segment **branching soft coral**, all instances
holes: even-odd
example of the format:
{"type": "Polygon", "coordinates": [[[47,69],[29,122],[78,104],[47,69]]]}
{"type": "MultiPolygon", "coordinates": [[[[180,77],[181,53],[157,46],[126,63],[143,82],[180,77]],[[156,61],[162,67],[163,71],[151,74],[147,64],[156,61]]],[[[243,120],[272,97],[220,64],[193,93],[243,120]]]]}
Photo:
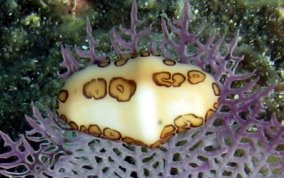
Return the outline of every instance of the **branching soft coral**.
{"type": "MultiPolygon", "coordinates": [[[[161,41],[155,42],[164,56],[170,55],[169,50],[177,54],[179,62],[192,63],[212,73],[221,88],[220,105],[219,109],[206,123],[203,127],[195,128],[176,135],[158,149],[152,149],[105,140],[88,135],[84,133],[70,130],[66,125],[62,124],[56,115],[50,112],[45,119],[33,105],[33,118],[25,117],[33,129],[20,136],[20,140],[14,141],[1,131],[0,135],[7,148],[0,156],[0,174],[7,176],[23,177],[29,175],[36,177],[159,177],[167,178],[180,177],[237,177],[241,178],[250,177],[284,177],[284,155],[283,151],[284,143],[284,128],[275,117],[269,118],[261,114],[265,111],[262,105],[262,98],[268,95],[274,86],[269,87],[255,91],[254,86],[257,81],[254,77],[254,73],[240,74],[235,71],[243,58],[232,54],[237,45],[238,33],[230,43],[224,43],[224,37],[217,39],[214,34],[205,42],[201,42],[196,34],[188,32],[189,19],[188,12],[189,5],[187,0],[180,19],[172,21],[162,19],[162,26],[164,37],[161,41]],[[222,46],[226,48],[225,52],[220,52],[222,46]],[[235,82],[242,82],[242,85],[234,85],[235,82]],[[194,49],[189,51],[189,46],[194,49]]],[[[116,32],[112,31],[112,44],[117,53],[121,54],[125,51],[133,53],[137,52],[137,45],[140,39],[149,32],[149,28],[141,34],[136,33],[137,19],[137,11],[136,2],[133,1],[131,16],[131,28],[121,30],[130,34],[132,41],[127,42],[116,32]]],[[[88,57],[93,61],[97,60],[91,35],[90,30],[87,30],[90,50],[86,52],[77,50],[81,57],[88,57]]],[[[63,57],[66,61],[75,59],[70,51],[63,48],[63,57]]],[[[91,28],[88,23],[87,29],[91,28]]]]}
{"type": "Polygon", "coordinates": [[[113,47],[118,56],[130,55],[133,56],[137,55],[138,51],[138,42],[145,36],[151,33],[152,27],[151,25],[148,27],[140,31],[138,31],[138,27],[140,20],[138,20],[137,15],[137,6],[136,1],[133,1],[132,5],[132,9],[130,14],[131,18],[131,24],[129,29],[124,28],[121,26],[119,27],[120,33],[129,37],[131,39],[128,41],[124,40],[124,39],[115,28],[112,29],[110,33],[111,33],[110,39],[113,47]]]}

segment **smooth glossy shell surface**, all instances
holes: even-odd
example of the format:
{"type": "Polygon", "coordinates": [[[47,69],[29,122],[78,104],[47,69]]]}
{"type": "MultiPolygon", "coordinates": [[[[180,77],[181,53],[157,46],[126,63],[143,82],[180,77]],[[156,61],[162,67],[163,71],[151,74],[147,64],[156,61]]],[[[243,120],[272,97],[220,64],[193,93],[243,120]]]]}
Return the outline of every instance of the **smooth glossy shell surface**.
{"type": "Polygon", "coordinates": [[[121,140],[128,143],[142,145],[150,147],[156,147],[163,143],[176,133],[184,131],[192,127],[197,127],[203,125],[206,120],[214,113],[218,106],[218,100],[220,93],[219,88],[212,76],[204,72],[198,67],[187,64],[181,64],[172,60],[147,54],[133,59],[119,60],[111,63],[107,61],[97,65],[90,66],[73,74],[66,82],[57,97],[58,105],[57,111],[60,117],[66,121],[74,129],[112,140],[121,140]]]}

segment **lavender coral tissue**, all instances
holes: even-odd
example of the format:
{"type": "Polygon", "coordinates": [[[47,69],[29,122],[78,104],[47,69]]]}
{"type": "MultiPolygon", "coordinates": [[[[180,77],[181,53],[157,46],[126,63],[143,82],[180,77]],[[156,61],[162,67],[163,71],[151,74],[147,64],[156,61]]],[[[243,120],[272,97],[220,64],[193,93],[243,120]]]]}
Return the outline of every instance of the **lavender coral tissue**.
{"type": "MultiPolygon", "coordinates": [[[[190,20],[189,11],[189,4],[186,0],[180,19],[174,20],[162,19],[161,23],[163,38],[159,41],[149,41],[149,51],[153,54],[160,54],[168,59],[176,59],[176,62],[196,65],[211,74],[220,88],[219,107],[203,126],[189,129],[185,132],[175,134],[172,138],[157,148],[149,148],[119,142],[110,141],[90,135],[80,131],[74,131],[60,119],[55,113],[48,111],[47,116],[43,117],[36,107],[32,104],[33,117],[26,116],[26,120],[32,128],[23,135],[17,141],[13,141],[8,135],[0,131],[0,137],[5,143],[1,145],[0,164],[0,175],[11,177],[129,177],[149,177],[154,178],[161,177],[165,178],[180,177],[236,177],[240,178],[251,177],[284,177],[284,156],[283,152],[284,142],[284,129],[275,117],[269,118],[264,118],[259,115],[265,111],[260,100],[269,94],[273,86],[253,91],[257,79],[253,79],[253,73],[236,73],[238,65],[243,58],[234,55],[233,52],[237,45],[239,34],[229,43],[225,42],[224,37],[218,38],[214,34],[204,42],[198,39],[198,35],[188,30],[190,20]],[[233,83],[239,81],[247,81],[242,86],[234,87],[233,83]],[[226,48],[225,52],[221,52],[220,48],[226,48]]],[[[113,48],[118,56],[125,58],[125,56],[136,57],[140,54],[146,55],[139,50],[139,43],[146,35],[151,35],[151,26],[140,31],[136,28],[140,22],[137,17],[137,6],[135,0],[132,5],[131,16],[131,24],[129,29],[120,27],[119,31],[115,28],[111,29],[110,36],[113,48]],[[122,37],[122,33],[129,36],[130,40],[126,40],[122,37]]],[[[79,57],[88,58],[94,65],[107,65],[110,60],[107,56],[98,56],[95,50],[96,45],[92,33],[92,29],[88,20],[86,28],[89,46],[88,50],[75,49],[76,53],[79,57]]],[[[59,77],[67,78],[82,67],[69,48],[62,47],[63,64],[68,71],[59,77]]],[[[73,129],[74,125],[70,124],[73,129]]]]}

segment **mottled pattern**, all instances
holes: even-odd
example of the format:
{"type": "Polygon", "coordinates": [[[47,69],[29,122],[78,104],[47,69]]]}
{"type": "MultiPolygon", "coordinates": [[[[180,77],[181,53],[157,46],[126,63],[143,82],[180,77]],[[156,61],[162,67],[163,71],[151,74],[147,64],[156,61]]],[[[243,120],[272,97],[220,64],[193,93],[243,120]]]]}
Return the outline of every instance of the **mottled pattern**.
{"type": "Polygon", "coordinates": [[[111,62],[109,58],[106,58],[106,59],[99,61],[97,64],[98,67],[107,67],[111,62]]]}
{"type": "Polygon", "coordinates": [[[192,84],[196,84],[200,83],[204,81],[206,77],[206,73],[205,75],[203,72],[196,70],[190,70],[192,71],[188,71],[187,75],[188,79],[188,82],[192,84]]]}
{"type": "Polygon", "coordinates": [[[88,98],[101,99],[105,97],[107,93],[107,84],[106,80],[102,78],[97,78],[99,79],[93,79],[85,84],[83,87],[83,93],[86,98],[88,98]]]}
{"type": "MultiPolygon", "coordinates": [[[[89,125],[87,124],[79,124],[80,117],[76,118],[67,112],[65,115],[58,111],[62,119],[67,122],[72,129],[78,130],[96,136],[112,140],[120,140],[130,144],[134,144],[141,145],[152,148],[157,147],[164,143],[177,133],[185,131],[193,127],[197,127],[202,126],[205,121],[218,109],[218,103],[216,103],[203,115],[197,116],[193,113],[180,113],[183,115],[173,117],[171,125],[164,125],[160,123],[164,128],[161,132],[160,138],[153,144],[147,144],[133,136],[125,134],[122,130],[115,130],[110,127],[112,126],[106,127],[107,126],[102,127],[97,123],[95,122],[89,125]]],[[[92,74],[93,78],[83,84],[82,93],[87,100],[94,100],[93,102],[106,99],[108,95],[117,101],[127,103],[134,96],[140,81],[135,79],[131,80],[115,75],[110,79],[105,78],[106,76],[98,74],[92,74]]],[[[194,70],[189,70],[182,73],[178,72],[162,71],[153,73],[151,78],[146,78],[146,82],[148,80],[153,83],[158,87],[181,87],[186,82],[188,88],[186,92],[190,92],[191,86],[195,85],[197,86],[205,81],[207,73],[196,69],[194,70]]],[[[110,70],[121,70],[121,66],[127,65],[129,60],[153,60],[152,68],[156,63],[153,61],[160,60],[162,62],[160,67],[169,66],[174,69],[178,66],[176,61],[169,59],[157,58],[151,59],[146,57],[151,57],[151,51],[143,51],[138,55],[146,59],[126,58],[127,59],[121,58],[114,61],[114,65],[107,66],[113,69],[110,70]]],[[[76,94],[78,89],[73,89],[75,93],[68,92],[68,89],[62,89],[58,95],[58,101],[64,108],[64,104],[69,104],[71,103],[65,103],[69,93],[69,95],[76,94]]],[[[210,88],[216,96],[220,96],[220,90],[217,83],[208,84],[210,88]]],[[[106,110],[97,110],[95,108],[90,112],[109,112],[106,110]]],[[[138,118],[140,113],[137,111],[137,115],[130,119],[134,120],[138,118]]],[[[106,64],[110,64],[112,63],[106,59],[106,64]]],[[[129,76],[133,76],[137,73],[130,73],[129,76]]],[[[99,117],[95,119],[109,119],[104,117],[100,118],[99,117]]],[[[98,64],[102,64],[104,60],[101,60],[98,64]]],[[[196,98],[204,96],[195,96],[196,98]]],[[[192,67],[188,64],[188,68],[192,67]]],[[[59,104],[57,108],[61,108],[59,104]]],[[[114,118],[119,120],[122,118],[114,118]]],[[[138,121],[137,124],[141,122],[142,121],[138,121]]],[[[147,110],[143,111],[147,113],[147,110]]]]}
{"type": "Polygon", "coordinates": [[[212,86],[214,93],[216,96],[220,96],[220,89],[216,83],[213,83],[212,86]]]}
{"type": "Polygon", "coordinates": [[[178,128],[178,132],[180,132],[188,129],[192,127],[197,127],[202,125],[203,124],[203,120],[205,120],[201,117],[199,117],[193,114],[188,114],[184,115],[177,117],[174,121],[175,126],[178,128]]]}
{"type": "Polygon", "coordinates": [[[174,66],[176,63],[176,61],[169,59],[164,59],[163,62],[164,64],[170,66],[174,66]]]}
{"type": "Polygon", "coordinates": [[[65,103],[68,98],[68,91],[64,90],[61,90],[58,95],[57,98],[60,102],[65,103]]]}
{"type": "Polygon", "coordinates": [[[174,87],[178,87],[182,85],[182,84],[185,80],[185,76],[180,73],[175,73],[171,74],[170,72],[164,71],[162,72],[158,72],[154,73],[152,78],[153,78],[154,83],[159,86],[171,87],[172,86],[174,87]]]}
{"type": "MultiPolygon", "coordinates": [[[[140,56],[143,57],[149,57],[151,54],[151,52],[147,50],[148,51],[144,51],[140,52],[140,56]]],[[[152,55],[153,55],[153,54],[152,53],[152,55]]]]}
{"type": "MultiPolygon", "coordinates": [[[[216,111],[217,110],[209,109],[206,113],[205,117],[205,121],[207,121],[216,111]]],[[[215,109],[218,109],[216,108],[215,107],[214,105],[214,108],[215,109]]]]}
{"type": "Polygon", "coordinates": [[[83,125],[79,126],[74,122],[72,121],[69,122],[69,126],[74,130],[78,130],[95,136],[104,138],[109,140],[116,141],[120,140],[129,144],[139,145],[142,146],[150,148],[154,148],[159,147],[159,146],[167,141],[178,132],[182,132],[189,129],[189,128],[196,127],[201,125],[197,119],[201,119],[201,124],[203,121],[203,119],[197,117],[192,114],[191,115],[187,115],[178,117],[175,121],[175,126],[173,125],[166,125],[163,129],[160,136],[160,139],[154,143],[150,145],[148,145],[144,143],[143,142],[130,137],[126,137],[122,135],[119,131],[114,130],[110,128],[104,128],[102,132],[102,129],[97,125],[91,125],[87,127],[83,125]],[[193,116],[195,117],[190,117],[193,116]]]}
{"type": "Polygon", "coordinates": [[[130,58],[122,59],[124,58],[117,60],[114,62],[115,66],[119,66],[117,67],[125,65],[129,59],[130,58]]]}
{"type": "MultiPolygon", "coordinates": [[[[118,101],[120,102],[124,102],[129,101],[134,94],[135,94],[136,88],[136,82],[132,80],[130,80],[120,77],[113,77],[109,82],[109,87],[106,79],[102,78],[93,79],[90,81],[84,84],[82,93],[86,98],[91,99],[89,98],[99,99],[103,99],[108,93],[109,91],[109,95],[114,98],[118,101]]],[[[62,90],[59,94],[58,98],[62,95],[62,91],[66,91],[67,90],[62,90]]]]}
{"type": "Polygon", "coordinates": [[[98,125],[93,124],[95,125],[90,125],[88,128],[88,133],[96,136],[101,136],[102,132],[98,125]]]}
{"type": "Polygon", "coordinates": [[[121,135],[120,132],[117,131],[110,128],[105,128],[103,131],[103,137],[104,137],[111,140],[117,140],[121,139],[121,135]]]}
{"type": "Polygon", "coordinates": [[[135,81],[126,79],[121,77],[116,77],[112,79],[111,80],[109,86],[109,94],[118,101],[121,102],[125,102],[130,100],[131,98],[135,93],[137,85],[135,81]]]}

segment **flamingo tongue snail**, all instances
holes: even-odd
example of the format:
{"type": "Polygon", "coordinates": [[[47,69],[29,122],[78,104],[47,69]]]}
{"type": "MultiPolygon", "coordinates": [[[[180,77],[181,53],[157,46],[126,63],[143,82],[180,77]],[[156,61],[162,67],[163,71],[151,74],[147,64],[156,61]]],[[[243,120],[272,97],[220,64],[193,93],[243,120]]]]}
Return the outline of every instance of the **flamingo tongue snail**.
{"type": "Polygon", "coordinates": [[[192,127],[197,127],[202,125],[215,111],[218,107],[218,99],[220,95],[220,90],[212,76],[196,66],[179,63],[173,60],[153,55],[149,52],[145,52],[134,58],[122,59],[111,62],[107,60],[88,67],[75,73],[66,81],[57,98],[58,105],[57,114],[64,120],[74,129],[111,140],[120,140],[127,143],[146,146],[151,148],[156,147],[165,142],[176,133],[184,131],[192,127]]]}

